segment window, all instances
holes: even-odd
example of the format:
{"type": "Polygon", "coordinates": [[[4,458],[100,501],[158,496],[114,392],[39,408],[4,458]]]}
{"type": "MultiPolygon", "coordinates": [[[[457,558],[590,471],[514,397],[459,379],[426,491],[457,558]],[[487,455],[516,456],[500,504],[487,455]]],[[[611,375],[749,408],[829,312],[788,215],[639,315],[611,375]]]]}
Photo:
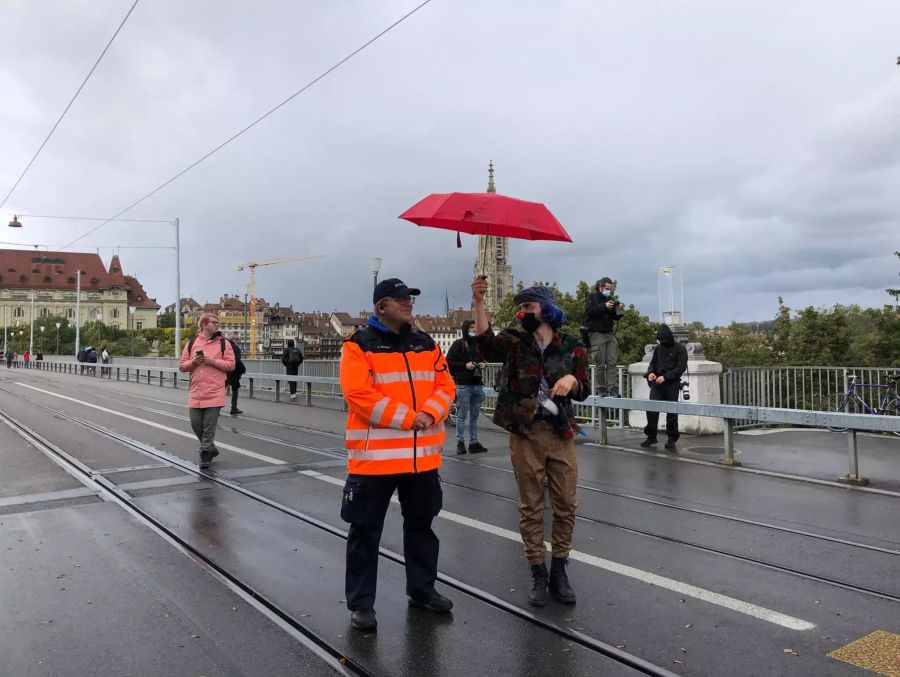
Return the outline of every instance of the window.
{"type": "Polygon", "coordinates": [[[16,307],[14,310],[14,317],[18,318],[22,318],[25,316],[24,309],[21,307],[16,307]]]}
{"type": "Polygon", "coordinates": [[[66,318],[69,319],[73,319],[75,316],[75,309],[73,308],[68,308],[66,311],[66,318]]]}
{"type": "Polygon", "coordinates": [[[51,283],[52,282],[52,278],[48,275],[43,278],[43,282],[47,284],[51,283]]]}
{"type": "Polygon", "coordinates": [[[141,321],[137,321],[136,324],[136,329],[141,330],[143,327],[143,322],[141,321]]]}
{"type": "Polygon", "coordinates": [[[110,315],[112,319],[118,319],[119,317],[119,309],[115,308],[114,307],[111,311],[110,315]]]}
{"type": "Polygon", "coordinates": [[[40,311],[40,317],[45,318],[50,316],[49,309],[47,308],[42,308],[40,311]]]}

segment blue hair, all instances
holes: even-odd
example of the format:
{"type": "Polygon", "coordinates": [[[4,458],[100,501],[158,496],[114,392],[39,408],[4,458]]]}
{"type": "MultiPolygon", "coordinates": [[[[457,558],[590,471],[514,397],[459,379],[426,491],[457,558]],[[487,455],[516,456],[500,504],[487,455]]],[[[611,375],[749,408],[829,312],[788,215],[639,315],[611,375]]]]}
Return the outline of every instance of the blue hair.
{"type": "Polygon", "coordinates": [[[553,329],[557,329],[565,323],[566,317],[564,311],[552,303],[545,302],[540,304],[541,310],[541,316],[553,329]]]}

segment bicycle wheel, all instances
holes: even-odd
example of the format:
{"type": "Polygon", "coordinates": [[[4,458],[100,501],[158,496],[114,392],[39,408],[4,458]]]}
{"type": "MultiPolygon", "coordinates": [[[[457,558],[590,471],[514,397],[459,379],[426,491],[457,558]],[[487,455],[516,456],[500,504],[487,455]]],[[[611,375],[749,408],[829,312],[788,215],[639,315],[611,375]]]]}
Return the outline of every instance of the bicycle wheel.
{"type": "MultiPolygon", "coordinates": [[[[845,411],[844,401],[845,395],[842,393],[834,393],[826,398],[823,402],[822,409],[823,411],[844,413],[845,411]]],[[[828,430],[835,432],[847,432],[847,427],[840,427],[826,426],[828,430]]],[[[850,406],[852,407],[852,402],[850,406]]]]}
{"type": "Polygon", "coordinates": [[[446,420],[451,426],[455,427],[457,422],[458,412],[458,401],[454,400],[452,404],[446,420]]]}

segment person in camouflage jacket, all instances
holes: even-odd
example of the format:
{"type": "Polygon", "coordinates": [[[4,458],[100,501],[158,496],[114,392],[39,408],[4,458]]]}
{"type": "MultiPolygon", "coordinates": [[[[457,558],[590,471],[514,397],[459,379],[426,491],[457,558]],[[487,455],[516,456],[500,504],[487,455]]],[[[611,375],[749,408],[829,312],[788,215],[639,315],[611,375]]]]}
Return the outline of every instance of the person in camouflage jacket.
{"type": "Polygon", "coordinates": [[[573,417],[572,400],[582,401],[590,395],[587,352],[579,340],[557,330],[565,321],[565,314],[556,304],[551,290],[541,286],[524,289],[515,296],[519,328],[505,329],[495,336],[490,326],[484,302],[487,285],[486,276],[478,275],[472,284],[477,341],[485,360],[503,362],[506,374],[500,387],[493,421],[510,432],[510,455],[519,491],[520,531],[533,577],[528,602],[534,606],[545,605],[548,592],[563,603],[572,604],[577,600],[566,573],[575,524],[577,473],[577,457],[573,436],[579,429],[573,417]],[[545,477],[553,509],[551,570],[547,571],[544,545],[545,477]]]}

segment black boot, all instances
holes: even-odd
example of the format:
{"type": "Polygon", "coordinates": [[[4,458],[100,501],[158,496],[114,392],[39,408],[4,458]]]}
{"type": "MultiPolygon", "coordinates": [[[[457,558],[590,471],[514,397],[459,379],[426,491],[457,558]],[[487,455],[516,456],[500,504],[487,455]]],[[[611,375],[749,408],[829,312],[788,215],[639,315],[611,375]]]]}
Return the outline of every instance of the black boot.
{"type": "Polygon", "coordinates": [[[545,563],[531,565],[531,572],[533,580],[531,588],[529,592],[529,603],[533,606],[544,606],[547,599],[548,577],[548,573],[545,563]]]}
{"type": "Polygon", "coordinates": [[[574,604],[576,601],[576,596],[574,591],[571,587],[565,569],[568,563],[568,558],[560,558],[552,557],[551,564],[549,586],[549,592],[559,601],[566,604],[574,604]]]}

